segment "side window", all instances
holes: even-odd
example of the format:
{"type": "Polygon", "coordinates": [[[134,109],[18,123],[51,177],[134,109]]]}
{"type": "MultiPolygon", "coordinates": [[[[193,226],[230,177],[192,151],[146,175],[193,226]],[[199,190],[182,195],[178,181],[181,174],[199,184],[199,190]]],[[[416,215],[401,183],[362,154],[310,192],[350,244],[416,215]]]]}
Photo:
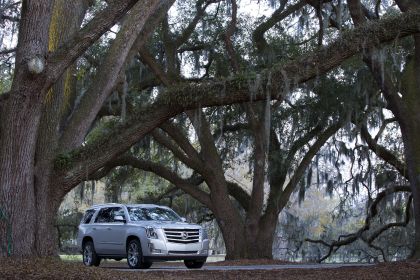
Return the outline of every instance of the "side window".
{"type": "Polygon", "coordinates": [[[110,207],[106,208],[102,208],[99,212],[95,220],[95,223],[113,223],[114,221],[114,217],[118,215],[120,215],[124,217],[124,212],[122,208],[120,207],[110,207]]]}
{"type": "Polygon", "coordinates": [[[93,209],[89,209],[89,211],[88,209],[82,219],[81,223],[84,224],[89,224],[95,212],[95,210],[93,209]]]}

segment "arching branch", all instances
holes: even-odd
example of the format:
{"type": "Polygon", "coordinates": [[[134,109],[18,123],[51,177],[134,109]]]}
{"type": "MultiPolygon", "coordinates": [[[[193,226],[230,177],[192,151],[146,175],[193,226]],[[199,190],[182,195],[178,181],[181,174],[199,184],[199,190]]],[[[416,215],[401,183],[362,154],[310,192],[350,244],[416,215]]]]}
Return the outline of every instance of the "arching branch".
{"type": "MultiPolygon", "coordinates": [[[[171,139],[166,135],[160,131],[156,129],[151,133],[151,134],[156,142],[165,147],[173,153],[176,158],[189,167],[193,169],[198,171],[202,170],[202,165],[201,163],[194,155],[191,157],[181,149],[179,145],[176,141],[176,140],[171,139]]],[[[175,137],[181,137],[179,135],[175,137]]]]}
{"type": "Polygon", "coordinates": [[[130,166],[144,171],[151,172],[175,185],[178,188],[184,191],[189,194],[203,204],[210,208],[212,207],[212,204],[209,195],[205,192],[198,188],[195,178],[186,179],[182,178],[177,174],[166,167],[165,166],[148,161],[142,160],[132,156],[123,156],[107,164],[106,169],[97,175],[103,175],[107,170],[109,171],[113,168],[120,166],[130,166]]]}
{"type": "MultiPolygon", "coordinates": [[[[197,84],[186,84],[174,87],[160,95],[154,104],[142,109],[133,117],[115,128],[110,134],[103,137],[96,143],[89,144],[74,151],[69,155],[62,155],[58,157],[71,158],[71,164],[61,165],[57,170],[58,180],[62,179],[62,185],[76,185],[84,178],[86,173],[90,174],[102,167],[109,161],[123,153],[156,127],[177,114],[189,109],[246,102],[250,100],[249,89],[249,83],[243,82],[244,77],[238,77],[220,81],[205,82],[197,84]]],[[[289,90],[299,84],[309,80],[334,68],[348,58],[358,53],[367,47],[380,43],[384,43],[419,32],[420,10],[414,10],[399,16],[380,20],[344,33],[342,37],[319,51],[281,65],[277,65],[260,73],[254,78],[250,77],[249,81],[259,81],[263,87],[267,85],[267,81],[270,77],[269,89],[259,92],[252,96],[252,100],[263,100],[267,98],[267,92],[271,93],[271,100],[281,97],[282,89],[287,86],[289,90]],[[294,84],[289,83],[294,80],[294,84]]]]}
{"type": "Polygon", "coordinates": [[[232,68],[235,73],[239,72],[239,64],[237,58],[237,54],[233,45],[231,36],[232,37],[234,35],[236,27],[237,19],[237,10],[238,6],[237,5],[236,0],[231,0],[232,12],[231,19],[224,34],[224,40],[230,63],[232,68]]]}
{"type": "Polygon", "coordinates": [[[114,1],[108,5],[109,6],[100,12],[82,29],[69,41],[56,51],[49,56],[47,65],[49,65],[48,74],[52,83],[62,75],[65,70],[69,66],[98,39],[116,23],[139,1],[137,0],[123,0],[119,1],[114,1]]]}
{"type": "Polygon", "coordinates": [[[284,7],[279,7],[267,20],[262,23],[253,31],[252,35],[253,41],[258,51],[261,53],[267,48],[268,44],[264,36],[265,32],[266,32],[276,24],[303,7],[307,4],[307,0],[301,0],[295,4],[288,6],[285,10],[284,7]]]}
{"type": "Polygon", "coordinates": [[[228,181],[226,181],[229,195],[233,197],[242,207],[245,211],[249,211],[250,196],[241,186],[234,182],[228,181]]]}
{"type": "Polygon", "coordinates": [[[406,178],[408,177],[407,170],[407,168],[404,162],[402,161],[391,152],[384,147],[379,144],[373,139],[365,125],[361,125],[361,135],[363,139],[367,144],[370,150],[372,151],[379,157],[389,164],[396,168],[400,174],[406,178]]]}
{"type": "Polygon", "coordinates": [[[378,214],[378,204],[386,197],[391,194],[399,192],[411,192],[410,186],[394,186],[387,189],[379,193],[368,209],[368,213],[365,219],[364,226],[354,233],[348,234],[344,236],[340,236],[337,240],[330,243],[322,240],[304,239],[308,242],[321,244],[329,248],[327,254],[320,258],[319,262],[321,262],[328,258],[335,251],[342,246],[348,245],[359,239],[359,238],[370,244],[382,233],[390,228],[395,227],[405,227],[409,223],[410,217],[410,211],[412,200],[412,196],[409,197],[406,207],[405,218],[404,222],[398,223],[391,223],[384,226],[376,230],[368,237],[361,236],[371,228],[372,219],[378,214]]]}

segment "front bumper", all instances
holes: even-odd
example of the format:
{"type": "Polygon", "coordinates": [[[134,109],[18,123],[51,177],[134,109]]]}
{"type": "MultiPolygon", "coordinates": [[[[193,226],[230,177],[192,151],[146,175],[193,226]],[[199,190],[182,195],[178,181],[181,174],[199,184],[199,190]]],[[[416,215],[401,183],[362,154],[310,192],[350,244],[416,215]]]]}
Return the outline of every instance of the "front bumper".
{"type": "Polygon", "coordinates": [[[208,257],[209,247],[209,240],[207,239],[195,243],[183,244],[168,242],[166,240],[158,239],[148,239],[147,249],[143,251],[144,257],[150,259],[173,260],[200,259],[204,260],[208,257]]]}

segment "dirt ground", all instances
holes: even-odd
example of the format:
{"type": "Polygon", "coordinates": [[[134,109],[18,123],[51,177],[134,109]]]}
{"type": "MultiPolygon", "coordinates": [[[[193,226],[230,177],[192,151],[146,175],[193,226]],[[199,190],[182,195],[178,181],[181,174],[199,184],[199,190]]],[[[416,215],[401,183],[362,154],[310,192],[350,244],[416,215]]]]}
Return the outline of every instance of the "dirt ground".
{"type": "MultiPolygon", "coordinates": [[[[174,270],[168,271],[117,271],[110,268],[98,268],[84,267],[82,264],[74,262],[65,262],[55,259],[22,259],[0,258],[0,279],[143,279],[147,278],[148,280],[163,279],[167,280],[224,279],[252,280],[267,279],[298,280],[307,279],[315,280],[322,279],[332,280],[351,279],[373,279],[377,280],[386,279],[399,279],[420,280],[420,262],[404,262],[380,264],[374,266],[364,267],[350,267],[330,269],[287,269],[266,271],[256,270],[226,271],[210,271],[200,270],[178,271],[174,270]]],[[[260,261],[236,261],[233,263],[228,262],[221,263],[225,265],[258,264],[269,264],[269,261],[262,260],[260,261]]]]}

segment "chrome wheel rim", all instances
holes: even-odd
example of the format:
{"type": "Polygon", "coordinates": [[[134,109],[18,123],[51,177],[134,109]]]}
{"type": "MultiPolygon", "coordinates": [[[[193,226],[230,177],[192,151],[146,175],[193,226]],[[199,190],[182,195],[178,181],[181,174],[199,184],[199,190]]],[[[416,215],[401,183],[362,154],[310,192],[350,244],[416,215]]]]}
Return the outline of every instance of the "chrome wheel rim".
{"type": "Polygon", "coordinates": [[[85,265],[91,265],[92,261],[92,256],[93,254],[92,249],[90,245],[88,245],[84,248],[83,261],[85,265]]]}
{"type": "Polygon", "coordinates": [[[133,267],[137,265],[138,263],[139,258],[139,254],[138,245],[134,242],[133,242],[129,244],[129,246],[127,254],[127,258],[130,265],[131,266],[133,267]]]}

